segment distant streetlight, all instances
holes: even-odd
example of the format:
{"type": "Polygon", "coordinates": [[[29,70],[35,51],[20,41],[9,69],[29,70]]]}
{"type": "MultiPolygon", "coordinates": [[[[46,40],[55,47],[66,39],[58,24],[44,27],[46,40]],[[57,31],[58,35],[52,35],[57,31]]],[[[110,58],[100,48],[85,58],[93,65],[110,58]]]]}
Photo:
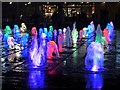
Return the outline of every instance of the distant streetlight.
{"type": "Polygon", "coordinates": [[[51,7],[47,8],[50,9],[51,9],[51,7]]]}
{"type": "Polygon", "coordinates": [[[28,2],[28,4],[31,4],[31,2],[28,2]]]}
{"type": "Polygon", "coordinates": [[[12,4],[12,2],[8,3],[11,4],[12,4]]]}
{"type": "Polygon", "coordinates": [[[20,17],[20,19],[24,16],[21,14],[20,17]]]}
{"type": "Polygon", "coordinates": [[[76,6],[74,4],[71,6],[76,6]]]}

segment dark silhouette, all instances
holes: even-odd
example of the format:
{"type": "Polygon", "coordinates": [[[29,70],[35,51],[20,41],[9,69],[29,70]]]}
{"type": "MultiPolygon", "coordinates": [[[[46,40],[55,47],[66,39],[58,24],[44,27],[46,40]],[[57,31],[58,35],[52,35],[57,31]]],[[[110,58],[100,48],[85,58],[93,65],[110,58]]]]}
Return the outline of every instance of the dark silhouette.
{"type": "Polygon", "coordinates": [[[56,29],[57,23],[57,14],[58,16],[57,10],[55,10],[51,18],[52,20],[53,27],[55,27],[56,29]]]}
{"type": "Polygon", "coordinates": [[[61,28],[62,30],[65,20],[65,16],[62,4],[60,4],[59,3],[58,8],[57,21],[57,28],[61,28]]]}

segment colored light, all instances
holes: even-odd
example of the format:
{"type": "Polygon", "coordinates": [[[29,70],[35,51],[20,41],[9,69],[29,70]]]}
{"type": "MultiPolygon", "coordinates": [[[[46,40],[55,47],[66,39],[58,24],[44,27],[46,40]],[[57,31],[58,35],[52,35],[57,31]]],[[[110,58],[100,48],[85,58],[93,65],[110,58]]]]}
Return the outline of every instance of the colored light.
{"type": "Polygon", "coordinates": [[[42,39],[46,40],[44,39],[46,39],[46,34],[44,33],[41,34],[42,39]]]}
{"type": "Polygon", "coordinates": [[[53,41],[49,41],[47,44],[47,58],[50,59],[55,57],[59,57],[58,47],[57,44],[53,41]],[[55,55],[57,56],[53,56],[53,53],[57,54],[55,55]]]}
{"type": "Polygon", "coordinates": [[[83,29],[83,33],[82,37],[87,37],[88,35],[87,30],[88,32],[88,28],[84,27],[83,29]]]}
{"type": "Polygon", "coordinates": [[[51,31],[52,33],[53,29],[53,26],[51,26],[53,25],[49,26],[49,31],[51,31]]]}
{"type": "Polygon", "coordinates": [[[68,29],[64,28],[63,29],[63,39],[64,37],[63,42],[64,47],[65,46],[66,40],[66,30],[68,29]]]}
{"type": "Polygon", "coordinates": [[[66,38],[67,36],[66,41],[66,46],[70,47],[69,46],[71,47],[72,45],[72,39],[70,27],[68,25],[66,32],[66,38]]]}
{"type": "Polygon", "coordinates": [[[14,28],[14,29],[19,30],[18,24],[17,26],[15,23],[14,28]]]}
{"type": "Polygon", "coordinates": [[[32,27],[31,33],[32,31],[32,36],[37,36],[37,31],[36,27],[32,27]]]}
{"type": "Polygon", "coordinates": [[[14,46],[16,50],[15,49],[16,53],[16,58],[20,58],[21,56],[21,51],[20,44],[17,44],[14,46]]]}
{"type": "Polygon", "coordinates": [[[57,30],[56,29],[53,31],[55,37],[56,35],[57,37],[57,30]]]}
{"type": "Polygon", "coordinates": [[[82,35],[84,35],[84,31],[82,30],[79,31],[79,34],[80,42],[84,36],[82,35]]]}
{"type": "Polygon", "coordinates": [[[90,89],[91,87],[92,90],[96,89],[101,90],[103,86],[103,76],[100,74],[95,74],[91,73],[93,74],[87,74],[86,79],[87,77],[86,81],[87,80],[86,88],[90,89]]]}
{"type": "Polygon", "coordinates": [[[45,52],[46,54],[46,34],[44,33],[42,33],[40,37],[40,46],[38,46],[38,42],[37,37],[32,36],[32,40],[30,50],[29,49],[30,53],[29,51],[30,55],[30,59],[32,60],[32,62],[34,68],[38,68],[40,66],[41,67],[45,65],[46,63],[46,57],[45,59],[46,55],[45,52]]]}
{"type": "Polygon", "coordinates": [[[44,32],[46,35],[47,37],[48,32],[47,28],[44,28],[44,32]]]}
{"type": "Polygon", "coordinates": [[[21,46],[25,47],[29,45],[28,44],[29,34],[27,32],[26,34],[22,35],[20,39],[20,42],[21,46]]]}
{"type": "Polygon", "coordinates": [[[109,36],[109,32],[107,28],[105,28],[103,32],[104,33],[104,37],[105,37],[108,43],[110,43],[110,41],[111,41],[109,36]]]}
{"type": "Polygon", "coordinates": [[[2,41],[3,35],[1,29],[0,32],[0,43],[2,41]]]}
{"type": "Polygon", "coordinates": [[[112,20],[111,22],[107,24],[106,28],[107,28],[109,32],[109,36],[110,40],[112,40],[114,36],[114,26],[112,20]]]}
{"type": "Polygon", "coordinates": [[[62,29],[59,29],[58,32],[58,34],[62,34],[62,29]]]}
{"type": "Polygon", "coordinates": [[[14,38],[9,36],[7,40],[7,42],[9,46],[9,48],[13,49],[14,47],[14,42],[15,42],[14,38]]]}
{"type": "Polygon", "coordinates": [[[59,32],[60,34],[58,36],[58,46],[59,52],[63,52],[63,48],[62,50],[64,38],[62,32],[61,34],[61,29],[59,32]]]}
{"type": "Polygon", "coordinates": [[[7,25],[5,29],[4,28],[4,33],[7,34],[12,34],[12,30],[11,30],[10,26],[7,25]]]}
{"type": "Polygon", "coordinates": [[[39,30],[39,37],[41,37],[42,32],[43,34],[43,29],[41,27],[39,30]]]}
{"type": "Polygon", "coordinates": [[[86,69],[92,71],[96,71],[103,70],[104,66],[104,50],[103,52],[102,47],[100,43],[98,42],[90,42],[92,43],[88,46],[87,50],[87,54],[85,58],[85,63],[86,69]]]}
{"type": "Polygon", "coordinates": [[[49,31],[47,35],[48,35],[48,41],[51,41],[53,37],[53,32],[52,34],[53,30],[53,26],[49,26],[49,31]]]}
{"type": "Polygon", "coordinates": [[[20,31],[18,25],[15,24],[13,30],[14,37],[16,42],[19,43],[20,37],[20,31]]]}
{"type": "Polygon", "coordinates": [[[76,44],[77,42],[78,36],[78,32],[76,28],[76,23],[77,22],[73,23],[73,27],[72,34],[72,38],[73,44],[76,44]]]}
{"type": "Polygon", "coordinates": [[[25,23],[21,23],[21,28],[20,29],[22,33],[23,31],[23,33],[27,31],[27,27],[26,27],[25,23]]]}
{"type": "Polygon", "coordinates": [[[63,28],[63,32],[65,35],[66,31],[66,28],[63,28]]]}
{"type": "Polygon", "coordinates": [[[56,28],[53,32],[54,36],[54,41],[57,42],[57,32],[56,28]]]}
{"type": "Polygon", "coordinates": [[[97,42],[101,43],[103,34],[101,28],[100,24],[98,24],[96,32],[95,42],[97,42]]]}
{"type": "Polygon", "coordinates": [[[44,88],[44,83],[45,75],[43,71],[30,71],[28,82],[28,86],[29,85],[31,89],[42,88],[44,88]]]}

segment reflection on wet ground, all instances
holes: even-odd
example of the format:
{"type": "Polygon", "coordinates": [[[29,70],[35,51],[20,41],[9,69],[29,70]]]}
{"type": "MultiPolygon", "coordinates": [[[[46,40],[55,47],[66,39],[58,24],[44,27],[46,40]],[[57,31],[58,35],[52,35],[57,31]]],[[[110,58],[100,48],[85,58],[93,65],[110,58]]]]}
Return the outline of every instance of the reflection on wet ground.
{"type": "Polygon", "coordinates": [[[116,33],[115,37],[111,46],[112,47],[112,51],[104,54],[105,58],[104,65],[104,69],[105,70],[96,72],[88,71],[85,68],[85,64],[86,46],[87,48],[86,42],[78,43],[77,48],[73,48],[73,47],[70,48],[64,47],[65,52],[61,53],[60,54],[60,58],[52,60],[47,60],[47,65],[42,70],[41,68],[35,69],[29,68],[31,67],[30,64],[31,62],[27,59],[29,58],[20,58],[22,59],[15,62],[12,62],[5,66],[3,64],[2,81],[2,90],[14,89],[21,90],[28,90],[26,89],[34,90],[38,89],[39,90],[43,88],[54,90],[53,89],[62,88],[79,88],[83,90],[87,89],[92,90],[98,90],[107,89],[112,90],[118,87],[119,87],[120,79],[120,39],[119,41],[120,32],[116,31],[116,33]]]}

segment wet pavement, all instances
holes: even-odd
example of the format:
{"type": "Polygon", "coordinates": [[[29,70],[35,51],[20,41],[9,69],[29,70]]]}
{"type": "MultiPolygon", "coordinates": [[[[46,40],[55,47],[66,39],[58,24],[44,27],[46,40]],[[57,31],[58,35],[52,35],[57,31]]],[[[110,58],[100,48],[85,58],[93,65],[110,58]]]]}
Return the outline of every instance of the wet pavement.
{"type": "Polygon", "coordinates": [[[60,54],[60,58],[52,60],[47,60],[47,64],[46,64],[45,68],[34,69],[30,68],[30,63],[28,59],[26,58],[22,58],[22,60],[10,63],[6,66],[3,65],[2,69],[2,90],[37,90],[46,89],[50,90],[57,89],[76,88],[78,88],[81,90],[102,90],[106,89],[111,90],[115,90],[115,89],[120,87],[119,82],[120,84],[120,39],[119,41],[120,32],[116,30],[115,35],[115,37],[111,46],[112,47],[112,51],[104,54],[105,58],[104,65],[104,69],[105,70],[96,72],[88,71],[85,68],[85,64],[86,46],[87,48],[86,42],[80,42],[78,43],[76,48],[72,47],[70,48],[64,47],[65,52],[61,53],[60,54]]]}

